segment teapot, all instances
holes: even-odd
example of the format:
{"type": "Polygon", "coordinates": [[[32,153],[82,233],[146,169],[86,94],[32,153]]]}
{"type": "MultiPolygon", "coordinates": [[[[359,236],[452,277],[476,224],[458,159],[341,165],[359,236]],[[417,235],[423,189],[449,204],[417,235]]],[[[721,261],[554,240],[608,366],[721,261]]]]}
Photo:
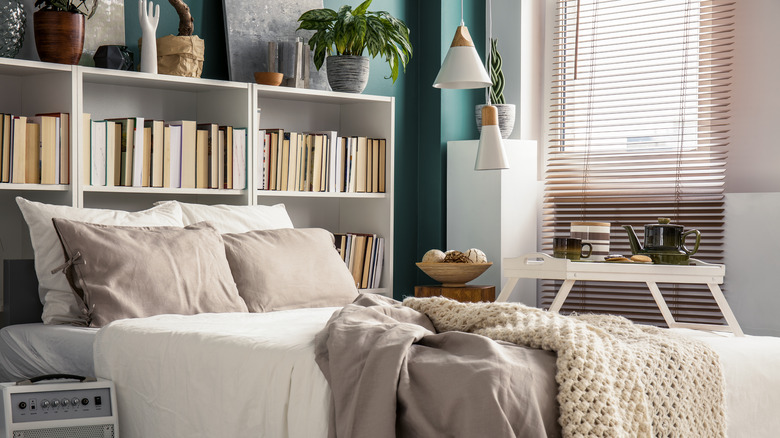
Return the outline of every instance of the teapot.
{"type": "Polygon", "coordinates": [[[627,231],[632,254],[640,254],[649,256],[655,264],[688,264],[689,257],[698,251],[701,235],[698,230],[683,231],[684,226],[672,224],[670,218],[658,218],[658,224],[645,224],[644,229],[645,244],[644,248],[640,243],[631,225],[624,225],[623,228],[627,231]],[[694,248],[690,251],[685,245],[685,238],[692,234],[696,234],[694,248]]]}

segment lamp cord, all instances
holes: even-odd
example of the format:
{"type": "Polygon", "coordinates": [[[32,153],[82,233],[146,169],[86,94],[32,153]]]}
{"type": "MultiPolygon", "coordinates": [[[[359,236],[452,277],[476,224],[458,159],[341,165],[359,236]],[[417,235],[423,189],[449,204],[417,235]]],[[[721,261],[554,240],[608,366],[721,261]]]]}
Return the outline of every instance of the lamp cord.
{"type": "Polygon", "coordinates": [[[465,25],[464,20],[464,15],[463,0],[461,0],[461,17],[460,26],[464,26],[465,25]]]}
{"type": "MultiPolygon", "coordinates": [[[[487,6],[487,11],[488,19],[486,48],[485,61],[485,67],[486,71],[491,72],[490,65],[492,61],[492,52],[491,48],[492,38],[492,0],[487,0],[486,4],[487,6]]],[[[485,97],[487,105],[491,105],[491,93],[490,93],[492,86],[492,75],[491,77],[491,86],[485,88],[485,97]]]]}

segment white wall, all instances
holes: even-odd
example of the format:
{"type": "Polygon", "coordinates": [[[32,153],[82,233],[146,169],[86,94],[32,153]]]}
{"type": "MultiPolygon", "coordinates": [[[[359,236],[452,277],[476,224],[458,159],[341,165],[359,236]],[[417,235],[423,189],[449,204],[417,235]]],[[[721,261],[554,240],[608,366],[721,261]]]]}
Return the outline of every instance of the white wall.
{"type": "MultiPolygon", "coordinates": [[[[780,246],[780,233],[774,229],[780,221],[780,91],[780,83],[777,79],[780,68],[780,51],[776,48],[780,36],[780,0],[751,0],[736,3],[731,113],[731,138],[726,175],[726,234],[725,238],[726,296],[746,333],[780,335],[780,258],[777,250],[780,246]]],[[[494,0],[494,35],[499,35],[502,41],[514,41],[513,49],[502,51],[508,84],[519,78],[521,89],[507,87],[507,102],[518,104],[518,120],[513,138],[539,140],[540,160],[544,157],[548,87],[549,58],[545,59],[551,40],[544,28],[551,24],[554,0],[494,0]]]]}

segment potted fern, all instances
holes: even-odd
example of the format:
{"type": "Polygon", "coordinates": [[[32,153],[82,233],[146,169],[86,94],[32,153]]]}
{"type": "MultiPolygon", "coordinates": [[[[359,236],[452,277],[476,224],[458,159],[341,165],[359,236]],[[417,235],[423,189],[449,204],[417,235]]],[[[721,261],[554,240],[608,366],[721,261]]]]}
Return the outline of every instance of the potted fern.
{"type": "MultiPolygon", "coordinates": [[[[502,138],[507,139],[512,132],[515,122],[515,116],[516,110],[514,104],[506,104],[505,99],[503,94],[505,81],[504,75],[502,69],[502,58],[497,48],[497,39],[491,39],[491,48],[489,58],[490,73],[492,84],[486,92],[488,97],[488,103],[496,107],[498,112],[498,122],[502,138]]],[[[478,128],[481,133],[482,121],[482,108],[486,105],[476,105],[475,113],[478,128]]]]}
{"type": "Polygon", "coordinates": [[[34,4],[37,9],[33,14],[34,34],[36,47],[39,57],[42,61],[66,64],[78,64],[83,50],[85,31],[85,21],[93,16],[99,0],[93,0],[91,6],[87,4],[87,0],[36,0],[34,4]]]}
{"type": "Polygon", "coordinates": [[[315,30],[309,41],[315,66],[319,71],[327,56],[326,70],[329,84],[333,90],[356,93],[362,92],[367,83],[369,71],[369,58],[362,54],[367,51],[370,57],[383,56],[391,67],[390,78],[395,82],[402,67],[405,72],[405,67],[412,55],[412,48],[409,38],[409,30],[404,22],[383,11],[375,12],[367,10],[373,0],[367,0],[354,9],[348,5],[342,6],[338,12],[327,8],[306,11],[298,20],[300,24],[298,30],[315,30]]]}

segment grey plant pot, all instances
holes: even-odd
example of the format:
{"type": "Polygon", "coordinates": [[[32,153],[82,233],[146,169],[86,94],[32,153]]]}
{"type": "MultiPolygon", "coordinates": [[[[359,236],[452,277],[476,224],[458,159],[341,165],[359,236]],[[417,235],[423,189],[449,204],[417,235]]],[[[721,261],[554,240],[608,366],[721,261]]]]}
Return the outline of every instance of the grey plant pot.
{"type": "MultiPolygon", "coordinates": [[[[502,138],[507,139],[514,129],[516,109],[514,104],[492,104],[497,108],[499,123],[499,127],[502,138]]],[[[475,116],[478,130],[481,134],[482,120],[482,108],[486,105],[477,105],[475,108],[475,116]]]]}
{"type": "Polygon", "coordinates": [[[341,92],[360,93],[365,89],[369,75],[369,58],[364,56],[339,55],[335,56],[330,56],[326,58],[326,67],[328,81],[332,90],[341,92]]]}

